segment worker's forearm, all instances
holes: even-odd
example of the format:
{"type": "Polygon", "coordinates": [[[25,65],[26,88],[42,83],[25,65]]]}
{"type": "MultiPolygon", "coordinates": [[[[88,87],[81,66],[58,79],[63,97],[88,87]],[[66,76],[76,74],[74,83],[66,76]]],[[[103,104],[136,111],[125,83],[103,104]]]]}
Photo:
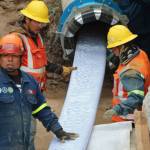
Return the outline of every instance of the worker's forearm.
{"type": "Polygon", "coordinates": [[[128,97],[128,99],[124,101],[118,105],[117,105],[113,108],[117,113],[119,115],[126,115],[134,112],[134,110],[139,108],[143,105],[142,104],[144,97],[140,95],[132,94],[128,97]]]}
{"type": "Polygon", "coordinates": [[[128,95],[127,100],[125,100],[120,104],[115,106],[114,109],[119,115],[126,115],[130,113],[134,113],[132,112],[137,108],[138,108],[143,105],[142,104],[144,97],[144,79],[142,75],[138,72],[135,70],[131,70],[131,69],[121,74],[121,82],[124,88],[128,93],[128,95]]]}
{"type": "Polygon", "coordinates": [[[47,130],[47,131],[51,130],[54,134],[57,130],[63,129],[62,128],[58,121],[58,117],[55,115],[56,114],[52,112],[50,108],[48,108],[48,107],[44,109],[39,112],[36,117],[39,119],[47,130]]]}

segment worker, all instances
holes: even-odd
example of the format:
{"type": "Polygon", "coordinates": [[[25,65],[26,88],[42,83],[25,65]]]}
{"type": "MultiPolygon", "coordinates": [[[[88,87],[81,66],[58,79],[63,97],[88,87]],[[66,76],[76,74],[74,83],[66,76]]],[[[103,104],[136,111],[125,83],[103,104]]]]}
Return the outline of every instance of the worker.
{"type": "MultiPolygon", "coordinates": [[[[47,62],[47,59],[45,47],[40,32],[43,28],[44,27],[49,23],[48,8],[44,2],[38,0],[34,0],[29,3],[25,8],[20,11],[22,15],[21,20],[19,20],[20,26],[15,33],[17,33],[20,38],[21,38],[24,49],[24,51],[22,57],[21,70],[25,71],[31,75],[37,80],[40,85],[41,91],[45,91],[46,81],[46,73],[49,72],[54,72],[60,74],[64,76],[71,73],[71,71],[75,69],[74,67],[67,67],[47,62]]],[[[34,138],[36,130],[35,128],[36,124],[33,118],[31,133],[32,131],[31,138],[31,144],[33,140],[34,142],[34,138]]]]}
{"type": "Polygon", "coordinates": [[[148,59],[147,54],[142,50],[134,43],[134,39],[138,36],[137,34],[133,34],[126,26],[120,25],[115,25],[110,28],[107,37],[108,43],[107,48],[111,50],[115,55],[119,57],[120,63],[117,69],[114,74],[114,82],[113,93],[112,108],[108,110],[104,113],[104,118],[108,119],[112,118],[112,121],[116,122],[121,121],[129,120],[133,120],[134,118],[133,114],[135,109],[141,109],[144,97],[146,94],[148,90],[148,86],[150,85],[150,73],[149,69],[150,67],[150,63],[148,59]]]}
{"type": "Polygon", "coordinates": [[[149,45],[150,37],[150,22],[149,15],[148,15],[150,12],[150,0],[114,0],[118,5],[124,14],[128,16],[129,20],[128,27],[131,31],[138,34],[138,36],[135,40],[138,45],[148,54],[149,60],[150,58],[150,43],[149,45]]]}
{"type": "Polygon", "coordinates": [[[46,101],[41,92],[39,85],[35,79],[30,75],[20,70],[21,59],[24,49],[20,43],[20,38],[13,34],[8,34],[0,39],[0,117],[1,121],[0,126],[0,149],[5,150],[34,150],[34,146],[31,147],[29,144],[30,137],[31,115],[40,120],[47,131],[52,131],[56,135],[58,139],[63,140],[72,140],[76,138],[78,134],[65,132],[60,124],[59,125],[58,119],[54,112],[52,112],[50,107],[47,105],[46,101]]]}
{"type": "MultiPolygon", "coordinates": [[[[16,34],[21,38],[21,42],[24,48],[22,59],[21,67],[20,69],[28,73],[34,77],[38,82],[40,86],[41,92],[45,91],[46,87],[46,82],[47,72],[53,72],[58,74],[62,74],[64,77],[69,74],[72,73],[70,72],[76,68],[74,67],[67,67],[56,64],[51,63],[47,61],[47,59],[45,47],[40,32],[43,28],[44,27],[49,23],[48,8],[44,2],[45,1],[35,0],[29,3],[25,8],[20,11],[21,13],[21,20],[17,21],[19,22],[19,26],[15,32],[12,34],[16,34]]],[[[36,123],[34,119],[33,118],[31,133],[32,131],[31,138],[31,144],[34,140],[34,137],[36,133],[36,123]]]]}
{"type": "Polygon", "coordinates": [[[25,8],[20,11],[22,15],[23,19],[19,20],[18,22],[20,23],[18,29],[14,32],[18,32],[17,33],[22,40],[23,46],[24,46],[24,50],[22,58],[21,70],[22,70],[32,75],[39,83],[42,91],[46,90],[45,89],[46,79],[46,72],[52,72],[56,73],[61,74],[65,76],[71,73],[71,71],[75,69],[75,67],[67,67],[56,64],[51,63],[47,61],[47,59],[45,47],[40,32],[43,28],[44,27],[49,23],[48,8],[44,2],[39,0],[34,0],[29,3],[25,8]]]}

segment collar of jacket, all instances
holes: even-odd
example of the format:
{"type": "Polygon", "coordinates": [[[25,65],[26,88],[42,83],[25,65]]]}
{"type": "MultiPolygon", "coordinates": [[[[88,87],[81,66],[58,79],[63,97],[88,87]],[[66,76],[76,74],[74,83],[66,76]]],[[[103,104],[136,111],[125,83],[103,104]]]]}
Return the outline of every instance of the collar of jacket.
{"type": "MultiPolygon", "coordinates": [[[[39,34],[36,34],[31,31],[26,30],[23,24],[21,25],[16,27],[16,29],[11,31],[10,33],[14,33],[13,32],[22,34],[28,37],[30,37],[37,45],[37,35],[39,34]]],[[[24,45],[24,47],[25,47],[25,46],[24,45]]]]}
{"type": "Polygon", "coordinates": [[[36,38],[37,36],[37,34],[35,34],[31,31],[25,30],[27,29],[23,26],[25,25],[19,25],[21,26],[16,26],[16,29],[12,30],[10,33],[16,32],[17,33],[23,34],[27,36],[32,38],[36,38]]]}
{"type": "Polygon", "coordinates": [[[137,46],[131,46],[127,47],[123,47],[122,49],[119,57],[121,65],[122,64],[126,64],[130,61],[136,56],[139,54],[140,50],[137,46]]]}
{"type": "MultiPolygon", "coordinates": [[[[0,82],[6,83],[13,82],[13,80],[9,77],[7,73],[4,69],[0,68],[0,82]]],[[[26,73],[20,70],[19,70],[21,73],[21,78],[23,83],[27,82],[31,82],[30,81],[26,73]]]]}

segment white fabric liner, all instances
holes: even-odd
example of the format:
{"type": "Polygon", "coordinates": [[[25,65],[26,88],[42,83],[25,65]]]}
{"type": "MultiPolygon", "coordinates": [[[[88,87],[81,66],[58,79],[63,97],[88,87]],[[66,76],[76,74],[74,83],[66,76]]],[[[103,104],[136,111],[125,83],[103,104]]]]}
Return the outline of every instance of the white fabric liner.
{"type": "Polygon", "coordinates": [[[98,104],[102,87],[105,69],[106,58],[106,54],[105,45],[102,41],[102,39],[99,34],[93,32],[89,34],[87,28],[84,33],[80,34],[83,35],[79,37],[79,41],[77,42],[74,60],[73,66],[77,66],[77,70],[72,72],[68,89],[64,105],[62,110],[61,115],[59,120],[65,131],[74,132],[79,134],[79,138],[73,141],[66,141],[65,143],[61,143],[55,138],[50,145],[49,150],[86,150],[88,143],[92,130],[95,119],[98,104]]]}
{"type": "Polygon", "coordinates": [[[132,123],[130,122],[117,122],[119,123],[104,124],[100,125],[96,125],[93,130],[91,137],[91,139],[88,146],[87,150],[130,150],[130,133],[132,129],[132,123]]]}

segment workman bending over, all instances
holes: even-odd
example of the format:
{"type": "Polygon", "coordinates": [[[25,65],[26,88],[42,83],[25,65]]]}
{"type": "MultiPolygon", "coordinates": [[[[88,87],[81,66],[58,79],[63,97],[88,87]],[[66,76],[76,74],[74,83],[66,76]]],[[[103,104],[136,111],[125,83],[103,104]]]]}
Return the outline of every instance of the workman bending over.
{"type": "Polygon", "coordinates": [[[112,118],[112,121],[116,121],[133,120],[133,113],[135,109],[136,109],[140,110],[142,106],[143,100],[148,90],[148,86],[150,85],[150,63],[147,56],[145,52],[138,47],[133,41],[138,35],[132,33],[126,26],[120,25],[115,25],[110,28],[107,37],[108,43],[107,48],[111,50],[115,55],[119,57],[120,61],[120,63],[117,69],[114,74],[114,83],[113,92],[112,109],[108,110],[104,113],[104,118],[108,119],[112,118]]]}

